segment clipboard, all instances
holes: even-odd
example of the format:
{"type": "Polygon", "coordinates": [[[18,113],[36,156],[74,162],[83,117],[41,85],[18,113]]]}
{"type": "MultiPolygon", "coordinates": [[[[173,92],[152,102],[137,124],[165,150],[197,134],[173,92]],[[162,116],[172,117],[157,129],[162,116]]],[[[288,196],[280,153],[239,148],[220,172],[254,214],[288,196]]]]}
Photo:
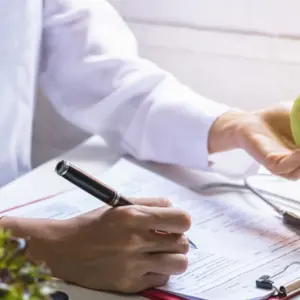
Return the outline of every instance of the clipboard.
{"type": "MultiPolygon", "coordinates": [[[[186,300],[186,298],[179,297],[179,296],[155,289],[151,289],[151,290],[144,291],[140,293],[140,296],[150,300],[186,300]]],[[[290,292],[288,296],[282,296],[284,297],[277,296],[273,296],[268,299],[269,300],[291,300],[298,295],[300,295],[300,291],[298,289],[297,291],[291,292],[290,292]]]]}
{"type": "MultiPolygon", "coordinates": [[[[267,299],[268,300],[291,300],[295,298],[296,296],[300,295],[300,279],[296,279],[278,287],[274,287],[274,295],[267,299]]],[[[150,289],[140,293],[140,296],[150,300],[187,300],[187,298],[181,297],[174,294],[156,289],[150,289]]]]}

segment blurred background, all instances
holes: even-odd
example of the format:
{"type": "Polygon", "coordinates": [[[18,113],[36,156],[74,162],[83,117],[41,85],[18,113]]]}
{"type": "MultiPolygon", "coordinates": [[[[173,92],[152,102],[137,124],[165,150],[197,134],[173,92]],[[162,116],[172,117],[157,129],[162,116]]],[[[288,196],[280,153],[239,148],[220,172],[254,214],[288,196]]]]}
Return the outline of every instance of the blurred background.
{"type": "MultiPolygon", "coordinates": [[[[184,83],[188,85],[203,95],[217,101],[236,107],[248,110],[258,109],[281,101],[293,101],[300,92],[300,0],[110,0],[113,6],[118,10],[130,27],[138,40],[141,55],[153,61],[163,68],[173,73],[184,83]]],[[[89,136],[85,133],[69,124],[56,114],[51,104],[41,94],[37,102],[34,126],[33,153],[33,167],[75,146],[89,136]]]]}

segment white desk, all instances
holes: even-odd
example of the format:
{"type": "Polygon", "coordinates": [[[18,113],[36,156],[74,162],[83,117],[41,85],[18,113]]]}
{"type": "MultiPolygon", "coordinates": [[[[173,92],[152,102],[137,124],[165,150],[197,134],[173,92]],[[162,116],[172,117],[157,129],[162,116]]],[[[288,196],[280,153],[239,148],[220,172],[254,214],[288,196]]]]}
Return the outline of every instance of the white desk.
{"type": "MultiPolygon", "coordinates": [[[[26,202],[55,193],[71,186],[69,183],[55,174],[54,169],[57,161],[62,158],[71,161],[88,172],[93,175],[98,175],[116,162],[120,157],[105,147],[101,139],[94,136],[78,147],[60,157],[50,161],[37,168],[28,174],[18,179],[14,182],[0,189],[0,202],[6,199],[16,199],[16,197],[26,197],[26,202]]],[[[111,294],[90,291],[76,287],[63,285],[61,290],[64,290],[70,295],[72,300],[79,300],[86,299],[91,300],[106,299],[106,300],[143,299],[141,297],[129,296],[122,296],[111,294]]],[[[190,186],[194,184],[199,186],[199,182],[214,180],[219,176],[212,174],[204,174],[196,172],[198,174],[186,174],[186,183],[190,186]]],[[[253,197],[249,195],[241,197],[238,193],[231,193],[229,198],[233,201],[237,200],[244,204],[251,204],[260,207],[261,202],[256,199],[252,202],[253,197]]],[[[169,176],[174,173],[174,167],[168,167],[154,166],[154,170],[169,176]]],[[[226,195],[221,196],[226,198],[226,195]]]]}

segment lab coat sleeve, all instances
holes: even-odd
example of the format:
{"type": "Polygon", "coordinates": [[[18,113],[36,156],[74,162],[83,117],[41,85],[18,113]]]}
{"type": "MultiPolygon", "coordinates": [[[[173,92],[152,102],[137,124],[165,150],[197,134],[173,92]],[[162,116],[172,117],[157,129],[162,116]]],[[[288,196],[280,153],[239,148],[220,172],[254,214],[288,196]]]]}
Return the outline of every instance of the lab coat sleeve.
{"type": "Polygon", "coordinates": [[[213,121],[231,108],[214,102],[196,93],[173,76],[153,63],[139,56],[135,39],[127,26],[112,6],[105,0],[46,0],[44,13],[43,46],[41,68],[41,86],[45,94],[64,117],[71,122],[93,134],[99,134],[113,147],[122,153],[131,155],[139,159],[180,165],[195,168],[208,168],[208,134],[213,121]]]}

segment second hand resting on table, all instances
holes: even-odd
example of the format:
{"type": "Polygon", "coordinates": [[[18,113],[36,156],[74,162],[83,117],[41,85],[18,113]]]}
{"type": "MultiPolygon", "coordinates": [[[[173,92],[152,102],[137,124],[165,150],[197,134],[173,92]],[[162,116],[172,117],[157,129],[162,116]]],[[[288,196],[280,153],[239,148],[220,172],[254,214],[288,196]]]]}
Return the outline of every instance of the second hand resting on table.
{"type": "MultiPolygon", "coordinates": [[[[31,236],[27,255],[33,260],[44,260],[52,270],[54,276],[88,288],[111,291],[128,292],[137,292],[148,288],[162,285],[167,281],[170,275],[182,273],[187,269],[187,261],[186,254],[189,249],[189,243],[184,234],[190,227],[191,223],[188,213],[172,207],[168,200],[162,199],[133,199],[134,205],[108,209],[102,208],[69,220],[48,220],[26,219],[11,217],[5,217],[1,219],[0,225],[10,229],[18,236],[31,236]],[[155,234],[154,230],[166,231],[174,234],[162,236],[155,234]]],[[[254,113],[238,112],[233,111],[226,113],[218,118],[211,128],[208,140],[209,153],[213,153],[236,148],[244,149],[257,160],[275,174],[291,179],[298,179],[300,175],[299,166],[300,154],[293,142],[289,124],[290,106],[279,106],[254,113]]]]}

